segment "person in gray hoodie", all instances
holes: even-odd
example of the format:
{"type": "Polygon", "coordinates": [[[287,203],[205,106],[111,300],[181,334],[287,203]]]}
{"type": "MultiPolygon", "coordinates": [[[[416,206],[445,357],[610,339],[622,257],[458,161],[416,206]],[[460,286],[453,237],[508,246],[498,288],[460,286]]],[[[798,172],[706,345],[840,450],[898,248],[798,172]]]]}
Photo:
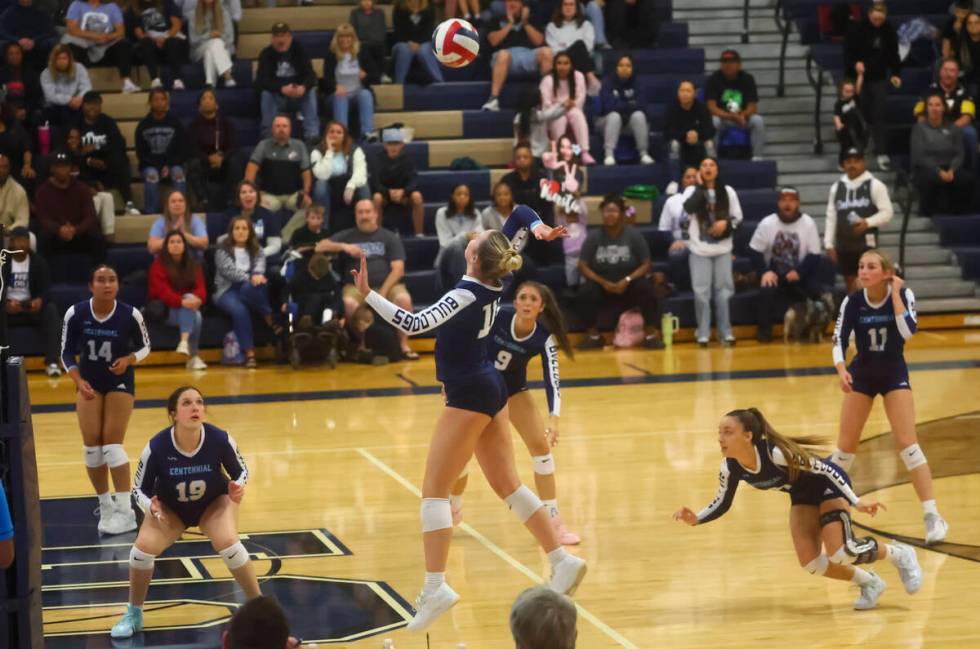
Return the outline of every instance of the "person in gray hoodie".
{"type": "Polygon", "coordinates": [[[53,48],[49,57],[49,66],[40,74],[40,82],[45,100],[44,119],[56,124],[67,124],[80,113],[84,95],[93,88],[85,65],[75,61],[71,48],[66,44],[58,44],[53,48]]]}
{"type": "Polygon", "coordinates": [[[931,94],[926,99],[926,119],[916,124],[912,131],[911,142],[911,164],[915,183],[920,195],[920,212],[927,217],[936,212],[951,213],[962,213],[968,208],[972,189],[969,175],[963,165],[964,161],[963,133],[960,128],[946,119],[946,101],[940,94],[931,94]]]}

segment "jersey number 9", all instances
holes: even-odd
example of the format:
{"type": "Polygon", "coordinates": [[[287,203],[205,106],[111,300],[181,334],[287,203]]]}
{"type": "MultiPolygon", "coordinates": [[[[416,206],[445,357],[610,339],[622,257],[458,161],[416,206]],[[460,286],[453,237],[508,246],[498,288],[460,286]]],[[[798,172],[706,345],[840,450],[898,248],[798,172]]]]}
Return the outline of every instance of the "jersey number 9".
{"type": "Polygon", "coordinates": [[[197,501],[203,497],[206,489],[206,482],[202,480],[196,480],[188,482],[181,482],[176,485],[176,489],[178,493],[178,501],[183,503],[197,501]]]}
{"type": "Polygon", "coordinates": [[[497,370],[501,371],[505,371],[508,367],[513,356],[513,354],[505,350],[499,350],[494,365],[497,370]]]}

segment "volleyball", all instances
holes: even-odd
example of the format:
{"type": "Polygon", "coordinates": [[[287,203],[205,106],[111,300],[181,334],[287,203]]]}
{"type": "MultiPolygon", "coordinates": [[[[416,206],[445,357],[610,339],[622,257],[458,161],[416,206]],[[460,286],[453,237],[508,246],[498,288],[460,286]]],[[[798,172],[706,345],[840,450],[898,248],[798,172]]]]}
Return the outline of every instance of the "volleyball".
{"type": "Polygon", "coordinates": [[[437,58],[443,65],[453,68],[463,67],[474,61],[478,54],[480,45],[478,32],[471,23],[460,19],[449,19],[438,25],[432,37],[434,51],[437,58]]]}

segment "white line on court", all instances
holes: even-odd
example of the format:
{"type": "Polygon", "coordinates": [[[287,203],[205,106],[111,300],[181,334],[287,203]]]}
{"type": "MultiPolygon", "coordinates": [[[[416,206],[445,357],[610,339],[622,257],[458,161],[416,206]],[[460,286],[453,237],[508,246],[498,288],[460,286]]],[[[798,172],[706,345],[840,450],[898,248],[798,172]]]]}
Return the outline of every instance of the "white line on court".
{"type": "MultiPolygon", "coordinates": [[[[539,575],[513,557],[489,539],[465,522],[460,524],[459,528],[471,536],[487,549],[536,583],[544,583],[544,579],[539,575]]],[[[356,448],[357,452],[369,462],[395,480],[416,497],[421,498],[421,491],[411,482],[365,448],[356,448]]],[[[614,629],[602,621],[582,606],[576,602],[576,608],[580,616],[588,621],[620,645],[629,649],[638,649],[638,647],[614,629]]]]}

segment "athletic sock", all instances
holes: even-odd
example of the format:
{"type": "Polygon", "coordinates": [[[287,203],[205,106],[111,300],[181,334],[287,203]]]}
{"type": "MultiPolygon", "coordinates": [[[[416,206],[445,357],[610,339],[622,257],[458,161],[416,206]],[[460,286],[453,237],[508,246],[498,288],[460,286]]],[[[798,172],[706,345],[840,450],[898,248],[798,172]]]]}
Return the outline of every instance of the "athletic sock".
{"type": "Polygon", "coordinates": [[[850,581],[860,586],[866,585],[872,581],[872,577],[871,573],[863,569],[856,567],[854,574],[850,581]]]}
{"type": "Polygon", "coordinates": [[[542,503],[546,507],[549,514],[549,517],[553,518],[558,515],[557,499],[550,499],[544,500],[543,498],[542,503]]]}
{"type": "Polygon", "coordinates": [[[101,494],[98,494],[98,498],[100,509],[104,511],[107,516],[113,509],[113,503],[112,496],[109,491],[101,494]]]}
{"type": "Polygon", "coordinates": [[[425,579],[422,592],[423,595],[432,595],[441,585],[445,583],[445,572],[425,572],[425,579]]]}
{"type": "Polygon", "coordinates": [[[457,511],[462,508],[463,500],[463,495],[454,495],[452,493],[449,497],[450,506],[453,511],[457,511]]]}
{"type": "Polygon", "coordinates": [[[925,514],[933,514],[938,515],[939,513],[937,508],[937,504],[935,499],[929,499],[921,502],[922,507],[925,514]]]}
{"type": "Polygon", "coordinates": [[[116,506],[121,509],[130,509],[130,492],[114,492],[112,496],[116,506]]]}
{"type": "Polygon", "coordinates": [[[568,556],[567,552],[563,548],[559,546],[558,548],[552,551],[547,553],[548,560],[553,568],[565,558],[568,556]]]}

